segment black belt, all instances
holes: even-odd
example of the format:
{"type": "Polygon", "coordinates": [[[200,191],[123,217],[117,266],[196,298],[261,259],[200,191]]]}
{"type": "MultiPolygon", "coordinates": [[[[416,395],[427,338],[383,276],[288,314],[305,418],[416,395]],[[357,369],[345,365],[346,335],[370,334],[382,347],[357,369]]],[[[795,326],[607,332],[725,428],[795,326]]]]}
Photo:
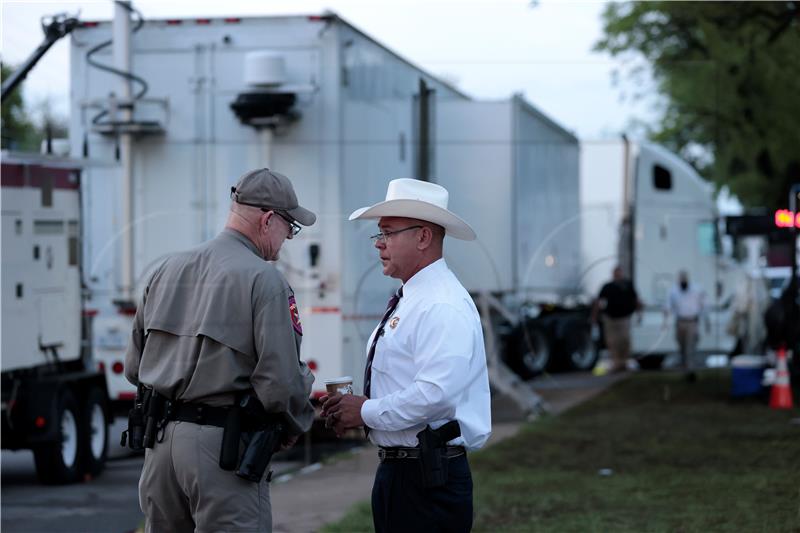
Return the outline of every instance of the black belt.
{"type": "Polygon", "coordinates": [[[219,427],[224,427],[230,407],[216,407],[198,403],[167,402],[165,413],[165,419],[170,421],[173,420],[194,423],[200,425],[207,425],[219,427]]]}
{"type": "MultiPolygon", "coordinates": [[[[392,460],[415,459],[420,459],[420,448],[416,447],[384,447],[380,446],[378,452],[379,461],[383,462],[392,460]]],[[[443,455],[449,459],[465,454],[467,450],[462,446],[447,446],[443,450],[443,455]]]]}
{"type": "Polygon", "coordinates": [[[678,317],[677,319],[678,321],[687,322],[697,322],[699,317],[697,316],[693,317],[678,317]]]}

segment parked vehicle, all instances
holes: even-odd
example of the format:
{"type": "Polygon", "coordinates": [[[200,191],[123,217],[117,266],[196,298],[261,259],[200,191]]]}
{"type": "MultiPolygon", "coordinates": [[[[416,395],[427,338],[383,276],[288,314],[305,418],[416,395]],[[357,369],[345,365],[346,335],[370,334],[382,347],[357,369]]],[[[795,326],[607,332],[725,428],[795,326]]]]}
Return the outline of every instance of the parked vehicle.
{"type": "Polygon", "coordinates": [[[633,143],[624,138],[616,141],[586,142],[582,148],[581,206],[584,232],[582,238],[582,282],[589,295],[596,295],[615,264],[620,264],[631,277],[644,305],[641,322],[634,321],[632,332],[632,351],[640,355],[669,353],[678,350],[672,328],[665,328],[663,315],[669,291],[682,269],[687,271],[691,282],[705,290],[710,332],[701,327],[698,350],[707,352],[728,353],[737,341],[725,331],[730,318],[730,308],[736,281],[744,274],[740,266],[722,254],[712,188],[683,160],[661,147],[646,143],[633,143]]]}
{"type": "Polygon", "coordinates": [[[2,152],[2,415],[2,448],[33,450],[38,478],[47,483],[75,482],[101,473],[106,459],[110,415],[105,377],[92,361],[90,339],[91,317],[83,313],[82,282],[83,265],[81,249],[82,223],[80,208],[81,162],[2,152]]]}
{"type": "MultiPolygon", "coordinates": [[[[390,179],[407,175],[447,186],[453,211],[465,214],[479,235],[478,243],[447,242],[444,257],[476,299],[484,321],[493,387],[521,398],[526,394],[501,362],[505,361],[526,378],[554,365],[591,369],[597,356],[590,338],[587,306],[596,287],[586,285],[585,273],[608,265],[582,256],[587,224],[581,205],[580,145],[577,138],[518,96],[495,102],[478,102],[404,60],[335,15],[143,21],[132,34],[126,12],[118,12],[114,22],[82,23],[72,38],[70,139],[72,156],[88,158],[83,189],[88,236],[85,242],[92,306],[98,313],[93,342],[98,359],[104,362],[114,400],[130,400],[134,389],[123,378],[123,358],[132,314],[147,277],[166,255],[212,238],[221,229],[228,212],[227,194],[239,175],[253,167],[272,166],[291,177],[304,204],[319,214],[319,222],[285,245],[279,265],[295,290],[306,332],[301,354],[317,375],[317,394],[323,394],[322,380],[342,375],[362,376],[365,343],[397,282],[383,277],[368,238],[375,225],[347,223],[346,214],[381,197],[390,179]],[[96,67],[103,61],[125,76],[96,67]],[[114,53],[100,46],[112,37],[114,53]]],[[[666,196],[622,196],[620,187],[646,180],[617,172],[610,187],[621,194],[613,200],[644,221],[649,209],[668,217],[669,206],[695,202],[703,217],[702,236],[713,245],[713,212],[709,192],[693,173],[687,180],[692,191],[683,194],[687,165],[660,150],[644,148],[628,154],[631,168],[650,169],[658,152],[663,169],[674,176],[675,190],[666,196]]],[[[664,253],[666,249],[642,244],[627,249],[640,259],[664,253]]],[[[615,242],[621,218],[605,221],[603,242],[615,242]]],[[[640,287],[653,285],[652,274],[642,270],[635,279],[640,287]]],[[[668,249],[674,254],[689,241],[674,240],[668,249]]],[[[698,279],[706,283],[705,263],[699,262],[698,279]]]]}

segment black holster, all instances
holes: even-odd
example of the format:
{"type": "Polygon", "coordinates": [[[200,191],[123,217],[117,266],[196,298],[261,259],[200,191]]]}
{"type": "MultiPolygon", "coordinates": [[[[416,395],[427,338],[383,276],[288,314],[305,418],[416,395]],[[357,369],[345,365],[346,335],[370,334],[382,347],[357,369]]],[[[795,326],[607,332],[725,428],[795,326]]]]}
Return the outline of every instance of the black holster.
{"type": "Polygon", "coordinates": [[[220,450],[219,463],[220,468],[227,471],[232,471],[238,466],[240,443],[242,431],[242,409],[240,403],[238,402],[231,407],[227,414],[223,431],[222,441],[220,450]]]}
{"type": "Polygon", "coordinates": [[[235,474],[244,479],[255,482],[260,482],[263,478],[273,455],[280,447],[286,433],[283,424],[277,423],[271,425],[264,429],[246,433],[244,439],[246,446],[235,474]]]}
{"type": "Polygon", "coordinates": [[[461,432],[458,422],[454,420],[447,423],[435,431],[429,426],[417,434],[420,451],[420,463],[422,470],[423,485],[427,488],[445,486],[448,475],[448,460],[445,454],[447,442],[460,436],[461,432]]]}
{"type": "Polygon", "coordinates": [[[144,439],[146,424],[146,408],[153,390],[145,388],[141,383],[137,386],[137,391],[133,407],[128,414],[128,428],[122,432],[120,445],[124,447],[127,445],[131,450],[138,451],[145,450],[144,439]]]}
{"type": "MultiPolygon", "coordinates": [[[[150,389],[150,393],[145,405],[145,410],[146,414],[143,441],[144,448],[153,448],[156,441],[158,433],[163,429],[167,421],[166,408],[168,402],[166,397],[150,389]]],[[[158,441],[161,442],[162,438],[158,436],[158,441]]]]}
{"type": "MultiPolygon", "coordinates": [[[[239,402],[240,429],[241,439],[245,447],[240,459],[238,455],[238,445],[237,450],[238,463],[235,474],[244,479],[254,482],[260,482],[263,478],[274,453],[278,451],[287,434],[286,426],[280,419],[267,414],[258,400],[251,396],[247,396],[239,402]]],[[[223,440],[223,449],[226,442],[225,434],[223,440]]],[[[232,433],[230,438],[234,439],[232,433]]],[[[228,429],[226,424],[226,433],[228,429]]]]}

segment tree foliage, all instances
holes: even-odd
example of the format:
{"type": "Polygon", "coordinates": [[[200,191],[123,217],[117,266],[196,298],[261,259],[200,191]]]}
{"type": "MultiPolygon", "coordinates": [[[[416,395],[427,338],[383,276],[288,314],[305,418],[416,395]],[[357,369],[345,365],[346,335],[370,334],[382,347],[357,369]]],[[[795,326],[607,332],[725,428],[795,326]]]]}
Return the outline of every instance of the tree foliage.
{"type": "MultiPolygon", "coordinates": [[[[2,115],[2,128],[1,143],[2,149],[23,150],[37,150],[42,135],[30,118],[26,111],[22,96],[23,83],[14,90],[2,105],[1,109],[2,115]]],[[[1,78],[4,80],[13,73],[13,69],[7,65],[0,63],[1,78]]]]}
{"type": "Polygon", "coordinates": [[[800,2],[702,2],[639,1],[609,4],[603,13],[605,36],[595,48],[621,58],[632,55],[648,62],[659,93],[665,98],[665,109],[659,125],[651,133],[651,138],[681,153],[704,175],[720,186],[725,184],[747,206],[786,207],[790,184],[800,182],[800,2]]]}

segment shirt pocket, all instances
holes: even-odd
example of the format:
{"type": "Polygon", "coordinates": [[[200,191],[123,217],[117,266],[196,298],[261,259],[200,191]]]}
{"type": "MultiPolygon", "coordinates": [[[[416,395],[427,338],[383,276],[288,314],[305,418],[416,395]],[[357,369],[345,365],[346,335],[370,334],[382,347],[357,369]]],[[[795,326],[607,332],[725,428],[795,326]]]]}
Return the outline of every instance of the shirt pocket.
{"type": "Polygon", "coordinates": [[[391,318],[384,329],[384,334],[378,341],[376,348],[376,353],[373,362],[373,368],[380,372],[392,374],[398,372],[404,374],[408,373],[414,369],[415,365],[413,355],[413,351],[410,345],[411,339],[408,333],[397,328],[390,328],[391,318]]]}

